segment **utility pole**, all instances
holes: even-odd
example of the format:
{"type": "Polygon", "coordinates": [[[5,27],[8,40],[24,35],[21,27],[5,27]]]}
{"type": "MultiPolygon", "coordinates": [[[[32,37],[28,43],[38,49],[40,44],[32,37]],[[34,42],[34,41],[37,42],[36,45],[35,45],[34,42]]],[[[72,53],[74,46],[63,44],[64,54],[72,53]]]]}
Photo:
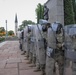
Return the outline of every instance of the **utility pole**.
{"type": "Polygon", "coordinates": [[[5,20],[6,26],[6,39],[8,35],[7,30],[7,20],[5,20]]]}

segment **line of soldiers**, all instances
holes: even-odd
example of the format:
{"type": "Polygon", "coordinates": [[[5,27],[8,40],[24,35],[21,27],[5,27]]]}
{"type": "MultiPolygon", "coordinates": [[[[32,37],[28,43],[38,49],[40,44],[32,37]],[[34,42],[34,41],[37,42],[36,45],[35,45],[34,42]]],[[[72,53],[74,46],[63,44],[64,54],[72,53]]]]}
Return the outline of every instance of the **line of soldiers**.
{"type": "Polygon", "coordinates": [[[28,59],[30,61],[26,63],[29,64],[31,63],[34,64],[29,67],[35,67],[37,68],[33,71],[35,72],[40,71],[42,72],[41,75],[58,75],[56,74],[57,72],[56,73],[57,67],[59,71],[59,75],[64,75],[65,73],[65,67],[69,67],[66,65],[71,65],[69,64],[71,60],[72,62],[72,75],[76,75],[76,51],[75,53],[76,49],[76,25],[72,25],[66,26],[64,27],[61,23],[57,22],[55,22],[51,24],[47,21],[45,20],[40,20],[40,23],[36,25],[29,25],[24,28],[19,34],[18,39],[19,37],[20,48],[23,52],[23,54],[25,54],[27,59],[24,59],[26,60],[28,59]]]}

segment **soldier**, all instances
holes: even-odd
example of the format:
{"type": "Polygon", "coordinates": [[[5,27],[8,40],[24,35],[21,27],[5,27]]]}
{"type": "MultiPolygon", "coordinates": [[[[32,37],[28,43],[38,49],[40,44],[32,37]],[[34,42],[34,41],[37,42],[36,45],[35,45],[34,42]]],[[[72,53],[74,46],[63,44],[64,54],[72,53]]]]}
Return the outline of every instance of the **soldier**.
{"type": "Polygon", "coordinates": [[[37,46],[38,50],[39,54],[38,53],[39,57],[39,61],[42,74],[43,75],[45,75],[45,71],[46,59],[46,44],[47,32],[47,28],[48,22],[46,20],[42,20],[41,26],[40,24],[36,26],[38,26],[37,36],[38,34],[37,39],[37,44],[38,48],[37,46]]]}
{"type": "Polygon", "coordinates": [[[62,24],[58,23],[53,23],[55,24],[51,25],[53,27],[48,28],[48,36],[47,34],[48,38],[48,43],[47,52],[46,65],[46,75],[51,75],[49,74],[54,75],[55,66],[55,62],[57,62],[59,69],[59,74],[62,75],[63,75],[64,69],[64,53],[63,46],[64,42],[63,35],[63,28],[62,24]],[[54,25],[55,25],[55,26],[54,27],[54,25]]]}
{"type": "Polygon", "coordinates": [[[73,34],[72,41],[73,48],[75,55],[74,53],[75,57],[74,59],[75,59],[74,61],[72,61],[73,66],[72,64],[72,75],[76,75],[76,74],[76,27],[74,31],[75,33],[73,34]]]}
{"type": "Polygon", "coordinates": [[[23,50],[23,37],[24,39],[23,35],[24,33],[22,29],[20,36],[22,36],[20,38],[20,42],[19,40],[20,44],[20,48],[22,52],[23,50]]]}
{"type": "Polygon", "coordinates": [[[30,25],[29,28],[30,29],[29,36],[30,40],[29,38],[29,47],[28,45],[29,49],[29,64],[31,64],[33,59],[33,51],[34,45],[33,34],[32,36],[33,32],[32,34],[33,26],[34,25],[30,25]]]}
{"type": "Polygon", "coordinates": [[[55,60],[54,60],[53,56],[54,58],[54,51],[56,48],[56,41],[55,34],[53,30],[51,24],[48,29],[47,36],[47,49],[46,53],[47,51],[46,56],[46,75],[51,75],[49,74],[54,75],[53,73],[55,60]]]}
{"type": "MultiPolygon", "coordinates": [[[[66,58],[66,55],[67,51],[66,53],[67,49],[68,49],[72,50],[71,49],[72,44],[71,46],[72,42],[70,36],[69,38],[68,32],[69,24],[67,27],[66,25],[64,29],[65,31],[65,45],[64,43],[65,51],[65,63],[64,68],[68,68],[70,65],[70,60],[66,58]]],[[[63,70],[65,70],[64,73],[65,75],[66,71],[65,73],[66,69],[63,70]]]]}
{"type": "Polygon", "coordinates": [[[20,49],[22,49],[21,38],[21,31],[19,31],[18,34],[19,46],[20,49]]]}
{"type": "Polygon", "coordinates": [[[69,62],[72,61],[72,75],[76,75],[76,25],[73,25],[69,27],[68,25],[67,34],[65,39],[67,39],[65,44],[66,44],[66,57],[68,60],[71,60],[69,62]],[[69,38],[67,39],[67,37],[69,38]],[[68,40],[68,41],[67,40],[68,40]]]}
{"type": "MultiPolygon", "coordinates": [[[[46,55],[45,51],[46,52],[44,48],[44,39],[46,38],[42,37],[45,35],[43,35],[42,26],[40,25],[38,25],[40,30],[38,30],[38,39],[37,37],[38,41],[37,39],[38,45],[39,57],[40,66],[42,74],[43,75],[45,75],[45,64],[46,60],[45,53],[46,55]],[[40,32],[41,32],[41,33],[40,34],[40,32]],[[41,34],[42,34],[42,35],[41,36],[41,34]]],[[[46,32],[45,30],[44,34],[46,32]]]]}
{"type": "Polygon", "coordinates": [[[36,69],[33,71],[36,72],[41,71],[40,68],[39,55],[38,44],[37,40],[38,42],[38,28],[36,24],[34,31],[35,41],[35,46],[34,44],[35,48],[35,52],[37,52],[33,54],[36,55],[36,69]]]}
{"type": "Polygon", "coordinates": [[[60,75],[64,75],[64,53],[65,55],[64,50],[64,32],[63,25],[59,23],[57,23],[58,27],[57,25],[56,36],[56,47],[55,54],[55,58],[54,58],[58,65],[59,69],[59,73],[60,75]]]}
{"type": "Polygon", "coordinates": [[[23,30],[23,38],[22,43],[23,41],[22,49],[23,47],[23,53],[20,55],[25,55],[26,51],[25,50],[25,36],[24,35],[25,31],[25,27],[23,30]]]}
{"type": "Polygon", "coordinates": [[[29,26],[27,26],[27,31],[26,36],[27,48],[27,53],[26,53],[28,60],[29,58],[29,62],[26,63],[28,64],[32,63],[31,58],[31,52],[30,54],[31,47],[30,49],[31,43],[31,27],[29,26]]]}
{"type": "Polygon", "coordinates": [[[35,28],[38,26],[36,25],[32,25],[31,30],[31,48],[32,58],[32,62],[34,64],[29,67],[35,67],[36,65],[36,39],[35,32],[35,28]]]}
{"type": "MultiPolygon", "coordinates": [[[[30,45],[30,34],[31,30],[30,30],[29,26],[26,26],[26,35],[25,33],[26,39],[26,55],[27,59],[24,60],[27,60],[29,59],[29,57],[30,45]]],[[[29,63],[31,62],[26,62],[29,63]]]]}
{"type": "Polygon", "coordinates": [[[17,36],[19,41],[20,39],[21,31],[18,31],[17,35],[18,34],[17,36]]]}
{"type": "Polygon", "coordinates": [[[24,42],[23,47],[24,53],[22,54],[25,54],[27,50],[26,51],[27,47],[26,36],[27,31],[27,27],[25,27],[24,30],[24,42]]]}

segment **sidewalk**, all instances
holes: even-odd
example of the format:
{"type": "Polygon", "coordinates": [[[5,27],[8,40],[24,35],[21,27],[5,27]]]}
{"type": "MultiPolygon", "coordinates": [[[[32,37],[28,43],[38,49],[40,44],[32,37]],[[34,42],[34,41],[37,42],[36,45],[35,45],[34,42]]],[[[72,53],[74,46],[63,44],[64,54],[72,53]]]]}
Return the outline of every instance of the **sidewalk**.
{"type": "Polygon", "coordinates": [[[7,44],[7,41],[3,41],[5,42],[0,43],[0,47],[4,45],[6,42],[7,44]]]}
{"type": "Polygon", "coordinates": [[[36,68],[32,67],[34,68],[28,67],[31,65],[25,63],[29,61],[27,60],[23,60],[26,58],[22,55],[20,54],[22,53],[19,49],[19,45],[18,41],[7,41],[0,44],[0,75],[39,75],[42,73],[40,72],[34,72],[32,71],[36,68]]]}

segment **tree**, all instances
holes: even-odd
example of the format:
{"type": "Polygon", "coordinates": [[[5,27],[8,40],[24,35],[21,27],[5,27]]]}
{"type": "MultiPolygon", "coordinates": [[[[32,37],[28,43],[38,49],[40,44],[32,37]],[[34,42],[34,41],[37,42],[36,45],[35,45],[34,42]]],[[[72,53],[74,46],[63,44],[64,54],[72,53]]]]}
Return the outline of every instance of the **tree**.
{"type": "Polygon", "coordinates": [[[76,22],[76,2],[75,0],[75,5],[74,9],[75,11],[74,10],[75,18],[75,24],[76,22]]]}
{"type": "Polygon", "coordinates": [[[74,16],[74,12],[72,0],[64,0],[64,23],[65,25],[74,24],[75,22],[74,16]]]}
{"type": "Polygon", "coordinates": [[[6,33],[4,27],[0,27],[0,36],[4,36],[6,33]]]}
{"type": "Polygon", "coordinates": [[[26,26],[30,24],[33,24],[34,26],[35,22],[33,22],[30,20],[25,20],[21,22],[23,23],[20,25],[19,26],[18,30],[20,31],[26,26]]]}
{"type": "Polygon", "coordinates": [[[18,31],[20,31],[25,27],[23,25],[19,25],[18,31]]]}
{"type": "Polygon", "coordinates": [[[75,22],[76,24],[76,0],[72,0],[73,6],[74,11],[73,9],[74,13],[75,17],[74,15],[75,22]]]}
{"type": "Polygon", "coordinates": [[[13,34],[14,36],[14,31],[10,30],[9,32],[8,30],[8,35],[12,36],[13,34]]]}
{"type": "Polygon", "coordinates": [[[0,27],[0,33],[2,32],[6,32],[5,31],[4,27],[0,27]]]}
{"type": "Polygon", "coordinates": [[[37,22],[38,24],[40,19],[44,19],[44,15],[43,17],[44,11],[44,6],[39,3],[37,6],[36,10],[35,10],[37,18],[37,22]]]}

